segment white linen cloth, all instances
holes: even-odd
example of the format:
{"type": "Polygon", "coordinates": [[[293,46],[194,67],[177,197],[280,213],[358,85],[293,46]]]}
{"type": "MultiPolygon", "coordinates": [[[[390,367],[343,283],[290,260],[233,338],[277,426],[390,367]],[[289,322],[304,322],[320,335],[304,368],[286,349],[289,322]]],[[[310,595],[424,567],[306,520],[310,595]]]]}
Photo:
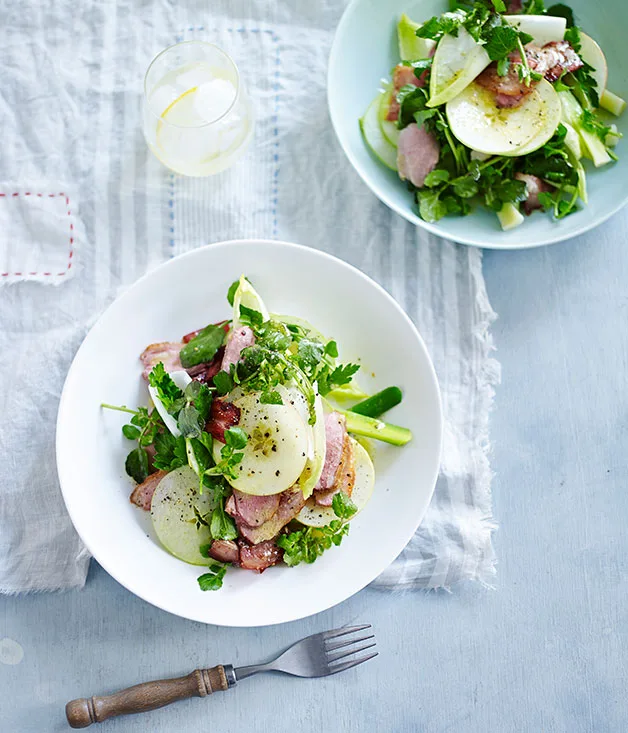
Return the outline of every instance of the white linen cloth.
{"type": "MultiPolygon", "coordinates": [[[[82,3],[28,1],[5,8],[6,51],[0,56],[3,144],[0,148],[0,172],[22,191],[72,192],[72,216],[85,241],[74,258],[75,277],[58,289],[25,282],[0,289],[0,398],[3,409],[0,427],[0,593],[60,589],[83,585],[89,560],[66,515],[56,479],[54,456],[54,420],[65,372],[88,327],[117,292],[163,259],[212,241],[249,236],[276,237],[329,251],[356,265],[387,288],[416,322],[430,349],[441,384],[445,413],[443,469],[429,511],[409,547],[375,583],[388,587],[448,587],[464,578],[489,583],[494,570],[488,450],[488,416],[500,369],[491,356],[490,325],[494,317],[484,289],[480,251],[444,242],[410,225],[379,203],[354,173],[335,140],[327,114],[325,87],[327,55],[344,3],[297,0],[269,4],[262,0],[221,0],[215,3],[123,0],[82,3]],[[139,114],[143,74],[154,54],[175,41],[194,37],[213,41],[234,55],[256,106],[258,123],[251,151],[230,171],[208,179],[187,179],[168,173],[148,151],[141,134],[139,114]]],[[[29,218],[17,210],[7,224],[29,249],[29,273],[46,266],[44,254],[61,244],[52,228],[37,225],[27,238],[29,218]]]]}

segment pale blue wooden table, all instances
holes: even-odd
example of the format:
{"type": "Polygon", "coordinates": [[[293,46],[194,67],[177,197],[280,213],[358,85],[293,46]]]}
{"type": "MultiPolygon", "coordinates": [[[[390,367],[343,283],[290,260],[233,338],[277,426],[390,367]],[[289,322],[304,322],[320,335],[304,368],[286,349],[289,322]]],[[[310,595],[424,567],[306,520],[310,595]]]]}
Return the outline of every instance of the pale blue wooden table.
{"type": "Polygon", "coordinates": [[[171,616],[134,597],[94,565],[84,591],[0,599],[0,637],[16,639],[26,652],[19,666],[0,665],[0,733],[46,733],[66,730],[62,708],[68,699],[220,662],[247,663],[262,659],[302,635],[350,622],[372,622],[381,654],[375,662],[330,680],[312,681],[257,677],[242,683],[235,690],[204,700],[195,699],[146,716],[110,721],[102,731],[168,733],[264,731],[312,733],[342,731],[504,733],[620,733],[628,729],[628,534],[627,440],[628,406],[628,214],[623,214],[590,234],[574,241],[535,251],[485,254],[485,271],[491,302],[500,316],[494,331],[504,375],[492,420],[495,513],[501,525],[495,539],[499,562],[495,591],[456,587],[453,593],[390,594],[367,589],[335,609],[303,621],[266,629],[234,630],[205,626],[171,616]]]}

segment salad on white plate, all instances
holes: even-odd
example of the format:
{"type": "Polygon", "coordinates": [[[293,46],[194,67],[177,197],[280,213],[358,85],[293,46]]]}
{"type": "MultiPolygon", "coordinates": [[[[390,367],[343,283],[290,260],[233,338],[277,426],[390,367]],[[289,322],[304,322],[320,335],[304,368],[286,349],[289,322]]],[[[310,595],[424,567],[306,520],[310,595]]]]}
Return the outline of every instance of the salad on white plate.
{"type": "Polygon", "coordinates": [[[396,171],[415,196],[417,214],[429,223],[450,215],[468,215],[476,203],[494,211],[504,231],[520,226],[534,210],[545,210],[559,221],[587,203],[586,159],[599,168],[618,160],[614,149],[622,136],[609,117],[622,115],[627,103],[607,88],[608,66],[600,45],[576,25],[572,10],[562,3],[546,8],[543,0],[476,0],[468,3],[450,0],[448,11],[419,24],[403,14],[398,24],[399,62],[359,122],[366,144],[383,164],[396,171]]]}
{"type": "Polygon", "coordinates": [[[102,407],[132,414],[130,422],[122,427],[123,436],[137,444],[126,457],[126,472],[136,483],[130,501],[149,513],[156,536],[170,553],[185,562],[208,568],[198,579],[200,590],[219,590],[229,565],[260,572],[282,561],[288,566],[313,562],[326,550],[341,543],[354,516],[365,507],[373,492],[375,475],[368,438],[402,446],[413,438],[409,430],[378,419],[402,400],[401,390],[392,386],[368,398],[352,381],[360,365],[339,363],[337,342],[324,337],[314,326],[299,318],[270,314],[252,284],[243,276],[230,286],[227,297],[233,311],[231,320],[214,323],[184,336],[181,341],[150,344],[141,355],[151,406],[134,409],[102,403],[102,407]]]}

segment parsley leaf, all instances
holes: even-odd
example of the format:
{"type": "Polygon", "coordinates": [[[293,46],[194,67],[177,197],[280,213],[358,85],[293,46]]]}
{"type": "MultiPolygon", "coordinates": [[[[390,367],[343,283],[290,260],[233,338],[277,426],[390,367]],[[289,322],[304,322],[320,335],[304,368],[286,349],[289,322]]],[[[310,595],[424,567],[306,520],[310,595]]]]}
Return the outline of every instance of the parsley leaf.
{"type": "Polygon", "coordinates": [[[224,371],[219,371],[213,378],[213,383],[219,395],[224,395],[230,392],[234,387],[234,380],[228,372],[224,371]]]}
{"type": "Polygon", "coordinates": [[[210,324],[205,328],[195,337],[182,347],[180,354],[180,359],[184,368],[189,368],[199,364],[211,362],[218,350],[225,342],[226,335],[223,325],[218,325],[210,324]]]}
{"type": "Polygon", "coordinates": [[[153,466],[158,469],[169,471],[176,469],[187,464],[187,460],[185,440],[182,436],[175,438],[167,429],[156,436],[154,442],[155,454],[153,458],[153,466]]]}
{"type": "Polygon", "coordinates": [[[297,352],[297,357],[299,365],[306,373],[312,373],[322,359],[324,352],[324,345],[318,341],[303,339],[298,343],[297,352]]]}
{"type": "Polygon", "coordinates": [[[183,393],[176,385],[170,376],[165,370],[163,363],[159,362],[153,368],[148,377],[149,384],[155,389],[159,398],[167,412],[172,415],[176,415],[182,408],[185,403],[185,399],[183,393]]]}
{"type": "Polygon", "coordinates": [[[610,126],[604,124],[602,120],[589,110],[583,110],[581,117],[581,124],[584,129],[594,134],[604,143],[605,143],[607,137],[611,130],[610,126]]]}
{"type": "Polygon", "coordinates": [[[219,562],[214,562],[208,566],[209,572],[198,577],[198,582],[199,586],[202,591],[213,591],[218,590],[222,587],[225,574],[227,569],[227,565],[219,562]]]}
{"type": "Polygon", "coordinates": [[[334,496],[332,500],[332,507],[334,512],[339,519],[348,520],[355,515],[357,511],[357,507],[343,491],[338,491],[334,496]]]}
{"type": "Polygon", "coordinates": [[[519,39],[519,33],[514,27],[507,25],[495,26],[489,33],[485,47],[484,47],[490,58],[494,61],[506,58],[509,54],[517,48],[519,39]]]}
{"type": "Polygon", "coordinates": [[[265,391],[261,394],[260,399],[260,403],[264,404],[268,404],[283,405],[283,400],[281,396],[278,391],[274,390],[265,391]]]}

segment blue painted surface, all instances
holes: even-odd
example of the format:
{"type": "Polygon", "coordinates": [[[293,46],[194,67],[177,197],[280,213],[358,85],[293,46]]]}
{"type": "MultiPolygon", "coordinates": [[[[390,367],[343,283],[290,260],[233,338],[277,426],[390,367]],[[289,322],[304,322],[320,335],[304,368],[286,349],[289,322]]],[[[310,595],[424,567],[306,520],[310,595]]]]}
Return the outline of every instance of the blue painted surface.
{"type": "Polygon", "coordinates": [[[486,732],[601,733],[628,730],[628,492],[626,488],[627,361],[628,351],[628,211],[582,239],[535,251],[485,254],[485,273],[492,302],[500,317],[494,330],[504,375],[492,420],[495,513],[502,525],[495,539],[499,560],[495,591],[469,586],[446,593],[391,594],[367,589],[334,610],[286,626],[244,631],[207,627],[170,616],[133,597],[96,566],[82,592],[0,599],[0,636],[15,639],[26,649],[23,662],[14,667],[0,665],[0,730],[4,733],[64,732],[63,704],[72,697],[104,692],[156,677],[176,675],[217,662],[251,663],[307,634],[344,623],[369,621],[374,625],[381,655],[372,663],[329,680],[304,680],[259,676],[211,699],[188,701],[147,716],[116,720],[105,725],[111,733],[213,731],[302,731],[486,732]]]}

